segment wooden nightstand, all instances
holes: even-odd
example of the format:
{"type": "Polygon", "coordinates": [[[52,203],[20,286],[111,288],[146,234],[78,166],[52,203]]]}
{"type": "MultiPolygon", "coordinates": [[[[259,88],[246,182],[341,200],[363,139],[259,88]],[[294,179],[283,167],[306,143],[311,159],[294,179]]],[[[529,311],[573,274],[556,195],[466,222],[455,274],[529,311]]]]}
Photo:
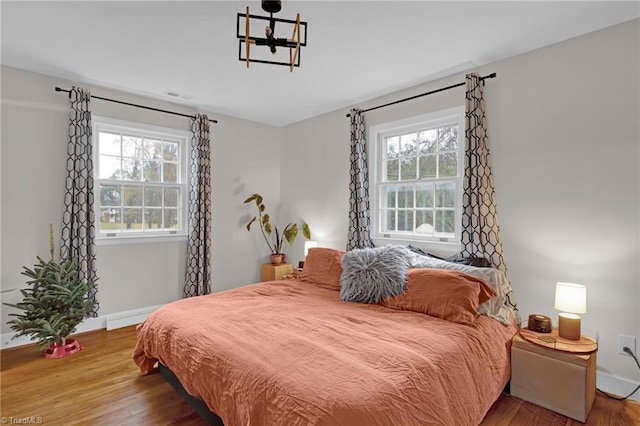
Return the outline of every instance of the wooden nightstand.
{"type": "Polygon", "coordinates": [[[575,342],[560,338],[555,328],[551,333],[536,333],[523,328],[520,333],[513,337],[511,352],[512,372],[510,389],[512,395],[584,423],[593,405],[596,389],[596,364],[597,342],[585,336],[579,341],[575,342]],[[538,337],[557,339],[557,344],[549,343],[538,339],[538,337]]]}
{"type": "Polygon", "coordinates": [[[267,281],[282,280],[285,275],[292,273],[293,269],[293,264],[284,263],[284,264],[275,265],[271,264],[262,264],[262,281],[267,281]]]}
{"type": "Polygon", "coordinates": [[[302,274],[302,268],[298,268],[294,267],[292,271],[289,273],[283,276],[282,279],[289,280],[295,280],[298,276],[302,274]]]}

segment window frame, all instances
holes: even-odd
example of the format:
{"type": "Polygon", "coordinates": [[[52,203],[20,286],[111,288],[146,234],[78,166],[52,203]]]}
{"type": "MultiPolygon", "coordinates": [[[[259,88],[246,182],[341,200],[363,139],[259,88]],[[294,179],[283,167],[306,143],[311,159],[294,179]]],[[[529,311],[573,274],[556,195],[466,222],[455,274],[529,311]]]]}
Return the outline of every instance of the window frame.
{"type": "MultiPolygon", "coordinates": [[[[188,235],[188,178],[191,165],[187,154],[191,136],[188,131],[123,120],[93,116],[92,121],[92,141],[94,169],[94,209],[96,220],[95,240],[97,245],[104,245],[155,242],[186,240],[188,235]],[[174,140],[179,143],[178,182],[174,183],[105,179],[100,179],[100,161],[99,138],[100,132],[110,132],[127,134],[149,138],[158,138],[174,140]],[[178,199],[178,229],[149,230],[131,231],[127,232],[122,230],[106,232],[100,230],[100,184],[111,184],[119,185],[138,186],[142,188],[146,186],[153,186],[165,188],[180,188],[180,195],[178,199]]],[[[166,206],[162,205],[162,212],[166,206]]]]}
{"type": "MultiPolygon", "coordinates": [[[[369,173],[371,179],[370,204],[372,230],[371,237],[376,245],[414,243],[440,252],[453,253],[459,251],[461,236],[462,203],[464,170],[465,136],[466,123],[464,106],[459,106],[421,115],[376,125],[369,127],[369,135],[371,142],[368,151],[372,160],[369,173]],[[389,186],[389,182],[382,182],[385,169],[384,141],[385,137],[413,132],[417,132],[453,122],[457,122],[459,126],[458,135],[458,147],[457,176],[429,179],[434,182],[441,181],[454,181],[458,189],[455,199],[454,216],[454,232],[452,237],[446,237],[442,235],[426,236],[416,235],[414,230],[411,234],[404,231],[396,232],[383,232],[381,229],[384,222],[382,215],[387,209],[380,204],[386,199],[380,195],[383,188],[389,186]]],[[[413,186],[424,180],[418,178],[406,181],[398,180],[393,183],[398,186],[405,184],[413,186]]],[[[414,212],[416,208],[414,203],[414,212]]]]}

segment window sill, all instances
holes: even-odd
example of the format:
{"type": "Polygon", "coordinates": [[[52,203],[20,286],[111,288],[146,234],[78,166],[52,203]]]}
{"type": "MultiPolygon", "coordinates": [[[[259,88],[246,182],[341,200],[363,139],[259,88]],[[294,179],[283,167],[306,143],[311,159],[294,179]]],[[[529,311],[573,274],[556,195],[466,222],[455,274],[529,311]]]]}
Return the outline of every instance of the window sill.
{"type": "Polygon", "coordinates": [[[400,245],[406,245],[410,244],[419,248],[428,253],[443,257],[451,256],[459,253],[461,245],[459,241],[447,242],[416,240],[396,238],[376,237],[372,237],[372,240],[376,246],[384,246],[389,244],[400,245]]]}
{"type": "Polygon", "coordinates": [[[187,241],[189,237],[185,234],[181,234],[179,235],[164,235],[142,236],[137,235],[135,236],[100,237],[96,237],[95,242],[97,246],[106,246],[119,245],[161,243],[171,242],[171,243],[187,241]]]}

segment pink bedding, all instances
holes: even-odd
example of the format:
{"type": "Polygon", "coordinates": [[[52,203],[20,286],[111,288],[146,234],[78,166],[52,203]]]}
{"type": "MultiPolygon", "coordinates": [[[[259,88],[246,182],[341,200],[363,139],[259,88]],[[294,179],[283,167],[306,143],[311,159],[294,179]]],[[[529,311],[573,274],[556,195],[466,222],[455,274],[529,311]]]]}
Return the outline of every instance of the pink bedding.
{"type": "Polygon", "coordinates": [[[476,326],[463,325],[415,312],[392,309],[379,305],[342,302],[337,291],[298,281],[276,281],[250,285],[210,295],[180,300],[159,309],[137,328],[138,341],[134,351],[134,360],[143,374],[150,374],[158,360],[172,370],[189,393],[202,398],[227,426],[242,425],[477,425],[501,393],[510,375],[509,352],[510,340],[516,331],[515,326],[506,326],[488,317],[480,316],[476,326]]]}

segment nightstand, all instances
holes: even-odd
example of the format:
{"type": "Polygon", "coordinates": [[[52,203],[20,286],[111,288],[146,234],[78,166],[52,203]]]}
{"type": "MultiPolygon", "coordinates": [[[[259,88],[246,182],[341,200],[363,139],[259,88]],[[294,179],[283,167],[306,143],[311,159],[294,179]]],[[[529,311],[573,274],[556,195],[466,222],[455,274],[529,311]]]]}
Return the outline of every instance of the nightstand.
{"type": "Polygon", "coordinates": [[[512,395],[584,423],[594,402],[596,388],[596,364],[597,342],[583,335],[579,342],[560,338],[555,327],[551,333],[537,333],[523,328],[513,339],[511,351],[512,372],[510,388],[512,395]],[[554,338],[556,342],[550,342],[554,338]]]}
{"type": "Polygon", "coordinates": [[[275,265],[271,264],[262,264],[262,281],[267,281],[282,280],[285,275],[292,273],[293,269],[293,264],[284,263],[284,264],[275,265]]]}
{"type": "Polygon", "coordinates": [[[282,279],[287,280],[296,280],[298,276],[300,276],[302,273],[303,268],[298,268],[294,267],[292,271],[289,273],[283,276],[282,279]]]}

